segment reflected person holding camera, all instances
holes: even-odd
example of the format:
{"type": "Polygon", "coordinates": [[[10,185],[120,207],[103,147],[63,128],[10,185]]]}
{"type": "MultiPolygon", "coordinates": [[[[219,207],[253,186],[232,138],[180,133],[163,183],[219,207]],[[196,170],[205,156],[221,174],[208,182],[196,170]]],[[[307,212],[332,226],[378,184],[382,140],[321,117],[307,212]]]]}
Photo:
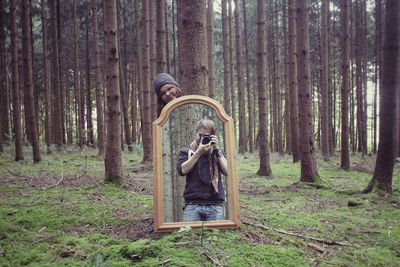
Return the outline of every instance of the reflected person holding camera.
{"type": "Polygon", "coordinates": [[[196,139],[191,143],[190,147],[185,147],[180,151],[177,166],[178,173],[182,176],[186,176],[186,182],[184,194],[185,205],[183,215],[184,222],[191,221],[199,221],[224,220],[224,208],[225,194],[220,173],[227,175],[227,160],[223,152],[218,148],[218,140],[216,136],[216,127],[213,121],[205,119],[198,122],[196,126],[196,139]]]}

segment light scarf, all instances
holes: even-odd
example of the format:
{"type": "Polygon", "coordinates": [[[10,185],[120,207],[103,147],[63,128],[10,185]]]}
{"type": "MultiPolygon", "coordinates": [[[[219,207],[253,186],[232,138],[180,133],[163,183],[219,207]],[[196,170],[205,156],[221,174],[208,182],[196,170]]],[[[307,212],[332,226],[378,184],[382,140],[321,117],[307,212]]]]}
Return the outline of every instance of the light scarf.
{"type": "MultiPolygon", "coordinates": [[[[217,194],[218,192],[218,168],[217,159],[214,155],[212,148],[211,149],[211,153],[208,154],[208,162],[203,160],[199,159],[197,166],[198,170],[197,169],[200,178],[202,181],[208,184],[212,184],[214,189],[217,194]],[[208,174],[204,174],[199,171],[201,170],[203,165],[208,163],[209,167],[209,172],[208,174]]],[[[194,153],[198,148],[199,143],[196,140],[192,142],[190,146],[190,150],[194,153]]],[[[189,152],[189,157],[191,154],[189,150],[189,152]]]]}

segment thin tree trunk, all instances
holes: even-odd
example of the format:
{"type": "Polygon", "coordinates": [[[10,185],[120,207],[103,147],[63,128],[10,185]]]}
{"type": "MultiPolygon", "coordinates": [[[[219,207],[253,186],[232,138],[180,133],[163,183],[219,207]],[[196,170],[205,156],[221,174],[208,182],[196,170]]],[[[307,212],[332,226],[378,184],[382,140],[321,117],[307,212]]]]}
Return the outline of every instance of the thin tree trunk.
{"type": "Polygon", "coordinates": [[[233,18],[233,12],[232,10],[233,2],[232,0],[228,0],[229,6],[228,10],[229,16],[228,14],[229,36],[230,58],[230,70],[231,98],[231,112],[234,123],[235,132],[235,136],[237,136],[237,108],[236,88],[234,76],[234,39],[233,18]]]}
{"type": "Polygon", "coordinates": [[[52,103],[51,99],[50,78],[50,65],[48,49],[47,36],[47,16],[46,9],[45,0],[41,0],[41,11],[42,33],[43,59],[43,85],[45,92],[45,101],[44,99],[45,105],[45,140],[47,147],[47,153],[51,153],[51,149],[52,137],[51,138],[52,131],[51,108],[51,103],[52,103]]]}
{"type": "MultiPolygon", "coordinates": [[[[149,18],[149,41],[150,63],[150,67],[149,82],[151,86],[152,82],[152,81],[156,74],[157,61],[155,57],[156,55],[156,50],[157,44],[155,43],[156,39],[156,35],[155,14],[155,2],[153,1],[148,1],[149,13],[148,12],[149,18]]],[[[150,117],[151,115],[150,126],[150,134],[151,132],[151,122],[155,120],[157,118],[156,103],[156,98],[155,94],[152,93],[150,89],[150,94],[149,92],[150,97],[150,106],[151,112],[150,117]]]]}
{"type": "Polygon", "coordinates": [[[104,155],[105,144],[104,121],[104,117],[102,101],[102,88],[100,58],[100,53],[98,37],[98,32],[97,9],[97,0],[92,0],[92,20],[93,38],[93,42],[95,62],[95,84],[96,100],[97,134],[98,143],[99,155],[104,155]]]}
{"type": "Polygon", "coordinates": [[[157,34],[157,44],[156,48],[157,52],[157,73],[163,73],[167,72],[167,65],[166,50],[167,46],[166,37],[166,29],[167,27],[165,19],[165,0],[161,0],[157,1],[156,15],[157,21],[156,20],[157,34]]]}
{"type": "Polygon", "coordinates": [[[236,65],[238,90],[239,118],[239,153],[245,153],[247,150],[247,139],[246,135],[247,131],[246,115],[245,92],[244,93],[245,87],[244,81],[243,64],[243,56],[242,52],[243,46],[243,38],[241,34],[241,27],[239,9],[239,5],[238,0],[234,0],[235,8],[234,14],[235,18],[235,26],[236,48],[236,65]]]}
{"type": "Polygon", "coordinates": [[[142,130],[143,152],[143,162],[150,162],[152,157],[151,148],[151,120],[150,93],[150,62],[149,39],[149,8],[148,1],[142,0],[142,20],[143,24],[141,40],[142,44],[142,72],[142,84],[143,96],[142,103],[143,107],[141,117],[142,115],[142,130]]]}
{"type": "Polygon", "coordinates": [[[21,109],[20,96],[19,81],[18,58],[17,30],[16,11],[16,0],[10,0],[10,11],[11,15],[10,20],[11,43],[12,55],[12,79],[13,101],[13,112],[15,147],[15,161],[23,160],[24,158],[22,148],[22,139],[21,116],[21,109]]]}
{"type": "Polygon", "coordinates": [[[349,121],[348,123],[349,115],[349,108],[348,104],[349,98],[349,78],[350,76],[349,69],[350,35],[349,37],[350,29],[350,0],[341,0],[341,24],[342,38],[341,42],[342,60],[342,76],[341,99],[341,117],[342,115],[341,123],[341,159],[340,168],[347,170],[350,168],[349,147],[349,121]]]}
{"type": "Polygon", "coordinates": [[[288,5],[288,13],[289,17],[288,21],[289,35],[289,84],[290,106],[290,118],[291,126],[290,124],[291,134],[292,154],[294,163],[300,160],[299,149],[299,124],[298,101],[297,74],[297,63],[296,59],[297,55],[296,48],[296,15],[295,0],[289,0],[288,5]]]}
{"type": "Polygon", "coordinates": [[[92,93],[91,88],[92,90],[91,77],[90,69],[91,61],[90,62],[91,55],[90,42],[89,38],[90,24],[89,15],[91,7],[90,3],[87,3],[86,10],[85,18],[86,22],[86,112],[87,118],[86,116],[87,130],[87,145],[91,147],[94,147],[94,134],[93,130],[92,111],[92,93]]]}
{"type": "Polygon", "coordinates": [[[61,106],[61,85],[60,76],[59,53],[59,48],[58,43],[59,39],[57,11],[57,1],[50,1],[51,5],[52,29],[52,46],[53,55],[52,57],[53,61],[52,72],[53,82],[54,98],[53,100],[54,118],[52,126],[53,127],[52,136],[57,147],[57,149],[61,149],[63,142],[63,122],[61,106]]]}
{"type": "Polygon", "coordinates": [[[324,160],[329,160],[329,120],[328,89],[329,58],[328,55],[328,14],[329,6],[328,0],[323,0],[321,10],[321,73],[321,99],[322,97],[321,106],[321,149],[324,160]]]}
{"type": "Polygon", "coordinates": [[[10,126],[9,117],[9,104],[8,89],[6,81],[6,51],[5,46],[6,40],[4,31],[5,27],[4,17],[6,12],[4,7],[3,0],[0,0],[0,79],[0,123],[0,151],[2,151],[2,147],[3,141],[9,140],[9,134],[10,134],[9,130],[10,126]]]}
{"type": "Polygon", "coordinates": [[[207,3],[207,49],[208,71],[208,95],[210,98],[214,98],[215,96],[214,79],[215,81],[214,72],[214,62],[213,58],[214,44],[214,9],[213,0],[208,0],[207,3]]]}
{"type": "Polygon", "coordinates": [[[260,166],[257,174],[261,176],[270,176],[272,173],[270,165],[268,138],[267,117],[267,97],[266,92],[267,90],[265,80],[265,59],[266,55],[265,46],[264,39],[265,41],[265,31],[266,17],[264,4],[264,0],[257,0],[257,68],[257,80],[258,94],[259,116],[259,147],[260,166]]]}
{"type": "Polygon", "coordinates": [[[391,194],[392,192],[392,179],[394,163],[394,152],[395,126],[397,99],[398,89],[397,89],[399,77],[399,48],[400,6],[400,2],[396,0],[387,0],[385,12],[385,29],[383,51],[382,87],[380,93],[379,142],[375,168],[373,177],[366,189],[362,192],[366,193],[370,192],[375,186],[379,189],[391,194]]]}
{"type": "Polygon", "coordinates": [[[248,135],[249,153],[253,153],[254,149],[253,126],[253,118],[254,114],[252,112],[252,90],[250,72],[250,64],[249,43],[248,26],[246,1],[242,0],[244,30],[243,35],[244,33],[244,39],[243,37],[244,42],[245,52],[244,63],[246,70],[246,87],[247,97],[248,119],[248,132],[247,137],[248,135]]]}
{"type": "Polygon", "coordinates": [[[105,180],[109,182],[119,183],[122,178],[122,166],[121,143],[121,138],[120,134],[121,130],[121,113],[120,106],[121,97],[119,87],[119,73],[118,68],[119,56],[117,42],[118,38],[117,31],[117,7],[116,0],[103,0],[104,14],[104,30],[106,69],[107,106],[107,112],[108,116],[107,123],[107,144],[105,158],[105,180]]]}
{"type": "Polygon", "coordinates": [[[78,60],[79,56],[78,49],[79,51],[78,32],[77,25],[76,4],[77,6],[76,0],[74,0],[73,3],[73,18],[74,40],[74,81],[75,99],[77,108],[77,112],[76,116],[77,120],[77,125],[78,145],[82,150],[83,146],[82,118],[81,113],[82,107],[81,96],[81,92],[79,84],[79,65],[78,60]]]}
{"type": "Polygon", "coordinates": [[[300,130],[299,134],[301,159],[301,176],[300,181],[305,182],[315,182],[317,178],[317,169],[314,154],[314,145],[312,123],[311,93],[310,82],[310,57],[309,53],[310,49],[309,40],[309,25],[308,10],[309,6],[307,0],[296,0],[297,15],[296,13],[297,37],[298,75],[299,105],[299,126],[300,130]]]}
{"type": "Polygon", "coordinates": [[[230,49],[229,26],[228,21],[228,16],[229,16],[227,7],[228,3],[228,0],[222,0],[222,20],[223,54],[224,77],[224,108],[228,115],[232,116],[231,93],[232,88],[231,87],[231,72],[230,64],[231,66],[230,49]]]}
{"type": "Polygon", "coordinates": [[[27,95],[27,106],[24,108],[28,110],[28,117],[25,119],[30,126],[31,132],[31,139],[33,154],[33,162],[36,163],[41,161],[39,142],[38,131],[38,126],[36,122],[35,114],[34,97],[32,65],[32,54],[30,28],[30,5],[29,0],[23,0],[22,5],[22,13],[23,25],[22,29],[23,39],[24,79],[25,95],[27,95]]]}

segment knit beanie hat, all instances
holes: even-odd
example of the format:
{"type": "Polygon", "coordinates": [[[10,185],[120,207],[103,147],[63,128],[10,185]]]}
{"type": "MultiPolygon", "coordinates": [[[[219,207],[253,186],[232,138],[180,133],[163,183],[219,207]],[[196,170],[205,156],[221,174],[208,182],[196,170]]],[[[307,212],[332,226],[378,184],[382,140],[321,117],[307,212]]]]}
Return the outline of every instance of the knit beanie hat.
{"type": "Polygon", "coordinates": [[[162,86],[163,86],[166,84],[171,84],[175,85],[179,87],[179,85],[169,74],[165,73],[159,73],[158,76],[157,74],[153,80],[153,87],[154,93],[158,94],[162,86]]]}

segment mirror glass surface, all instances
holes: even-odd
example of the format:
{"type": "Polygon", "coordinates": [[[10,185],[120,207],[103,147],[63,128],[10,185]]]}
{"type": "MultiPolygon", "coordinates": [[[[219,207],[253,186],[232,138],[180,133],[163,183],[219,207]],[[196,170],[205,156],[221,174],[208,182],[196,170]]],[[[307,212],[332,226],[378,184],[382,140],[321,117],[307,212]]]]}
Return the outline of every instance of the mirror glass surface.
{"type": "MultiPolygon", "coordinates": [[[[179,156],[179,152],[185,147],[189,147],[196,137],[195,127],[198,122],[203,119],[208,119],[213,121],[216,126],[216,135],[218,139],[218,146],[226,155],[225,134],[224,123],[220,121],[213,109],[207,105],[201,104],[191,104],[182,105],[174,109],[170,114],[167,121],[162,127],[162,164],[163,186],[163,211],[164,217],[163,219],[165,223],[176,222],[182,222],[183,209],[185,204],[183,195],[187,177],[178,175],[177,168],[177,163],[179,156]]],[[[225,200],[223,205],[224,215],[224,219],[228,219],[229,216],[227,184],[229,180],[228,176],[221,175],[225,196],[225,200]]]]}

